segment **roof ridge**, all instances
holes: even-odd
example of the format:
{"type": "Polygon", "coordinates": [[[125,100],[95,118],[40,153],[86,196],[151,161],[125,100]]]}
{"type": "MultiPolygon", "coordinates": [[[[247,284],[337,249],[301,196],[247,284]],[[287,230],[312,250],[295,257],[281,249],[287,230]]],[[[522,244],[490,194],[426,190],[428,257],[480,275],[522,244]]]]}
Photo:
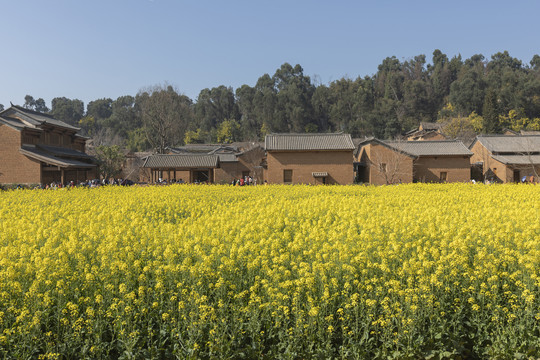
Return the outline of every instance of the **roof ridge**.
{"type": "Polygon", "coordinates": [[[339,132],[337,133],[272,133],[265,135],[268,136],[276,135],[283,136],[319,136],[338,135],[344,135],[344,133],[343,132],[339,132]]]}
{"type": "Polygon", "coordinates": [[[455,139],[452,139],[448,140],[427,140],[423,141],[413,140],[407,140],[403,141],[399,140],[381,140],[387,142],[406,143],[440,143],[459,142],[463,143],[461,142],[463,141],[455,139]]]}
{"type": "Polygon", "coordinates": [[[209,154],[205,153],[201,154],[193,153],[176,153],[174,154],[152,154],[152,156],[219,156],[216,154],[209,154]]]}
{"type": "MultiPolygon", "coordinates": [[[[514,135],[496,134],[480,134],[476,136],[479,137],[496,137],[511,138],[536,137],[540,137],[540,134],[521,135],[514,135]]],[[[534,130],[529,130],[532,131],[536,131],[534,130]]]]}
{"type": "Polygon", "coordinates": [[[45,116],[55,120],[58,120],[51,115],[47,113],[37,111],[25,108],[19,105],[16,105],[12,104],[12,108],[13,107],[22,111],[37,115],[45,116]]]}

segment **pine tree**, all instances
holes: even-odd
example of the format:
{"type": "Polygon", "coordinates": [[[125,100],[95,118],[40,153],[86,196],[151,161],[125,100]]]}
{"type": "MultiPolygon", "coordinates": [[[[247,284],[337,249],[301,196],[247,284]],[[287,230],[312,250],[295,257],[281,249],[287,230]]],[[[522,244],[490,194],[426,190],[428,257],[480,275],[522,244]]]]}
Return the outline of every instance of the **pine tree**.
{"type": "Polygon", "coordinates": [[[487,134],[496,134],[502,131],[499,120],[499,113],[498,108],[497,97],[496,93],[492,90],[488,90],[484,99],[483,110],[483,132],[487,134]]]}

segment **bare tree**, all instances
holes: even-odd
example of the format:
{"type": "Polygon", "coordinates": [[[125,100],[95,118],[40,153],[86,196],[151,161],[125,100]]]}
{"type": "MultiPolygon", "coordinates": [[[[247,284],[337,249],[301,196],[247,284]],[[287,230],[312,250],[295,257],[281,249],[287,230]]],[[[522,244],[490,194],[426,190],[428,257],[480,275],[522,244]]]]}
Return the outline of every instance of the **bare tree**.
{"type": "Polygon", "coordinates": [[[523,136],[524,144],[524,150],[521,154],[527,158],[527,166],[524,168],[530,170],[531,174],[533,174],[536,181],[540,180],[539,179],[539,175],[538,170],[540,167],[540,149],[538,146],[538,142],[536,142],[536,147],[530,136],[523,136]]]}
{"type": "Polygon", "coordinates": [[[171,85],[158,85],[139,92],[136,101],[147,139],[157,153],[162,154],[166,152],[166,148],[181,143],[183,140],[185,131],[192,116],[191,101],[187,96],[179,94],[171,85]]]}
{"type": "MultiPolygon", "coordinates": [[[[412,181],[413,177],[413,171],[412,160],[408,162],[409,156],[390,144],[383,144],[376,142],[377,146],[381,146],[381,150],[377,150],[372,147],[368,161],[371,171],[375,171],[385,182],[387,185],[412,181]]],[[[399,143],[400,139],[395,142],[399,143]]]]}

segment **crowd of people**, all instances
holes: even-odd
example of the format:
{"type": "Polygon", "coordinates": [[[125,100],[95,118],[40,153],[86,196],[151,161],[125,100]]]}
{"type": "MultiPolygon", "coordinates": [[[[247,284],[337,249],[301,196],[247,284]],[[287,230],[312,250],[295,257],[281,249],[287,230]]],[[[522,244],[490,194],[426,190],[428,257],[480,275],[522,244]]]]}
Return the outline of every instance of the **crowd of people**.
{"type": "MultiPolygon", "coordinates": [[[[43,184],[38,184],[32,187],[33,189],[54,190],[67,188],[68,189],[77,187],[81,187],[94,188],[107,185],[120,186],[130,186],[135,184],[134,182],[128,179],[120,179],[94,179],[82,181],[70,181],[64,184],[59,181],[52,181],[51,183],[43,184]]],[[[28,188],[28,186],[20,185],[15,186],[16,189],[28,188]]]]}
{"type": "Polygon", "coordinates": [[[231,183],[231,185],[236,186],[257,185],[257,180],[250,176],[244,176],[243,178],[237,179],[233,179],[231,183]]]}

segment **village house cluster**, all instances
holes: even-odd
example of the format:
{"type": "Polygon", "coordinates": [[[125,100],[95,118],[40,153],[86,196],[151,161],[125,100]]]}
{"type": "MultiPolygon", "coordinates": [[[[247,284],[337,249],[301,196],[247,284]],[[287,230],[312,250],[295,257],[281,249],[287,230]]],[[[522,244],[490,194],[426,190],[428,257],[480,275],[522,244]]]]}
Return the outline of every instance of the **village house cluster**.
{"type": "MultiPolygon", "coordinates": [[[[540,132],[519,132],[508,131],[500,135],[480,135],[467,147],[462,141],[446,139],[440,124],[422,123],[418,128],[405,134],[402,140],[391,141],[374,138],[354,139],[347,133],[267,134],[264,142],[244,142],[229,144],[194,144],[169,148],[167,154],[131,154],[127,160],[129,167],[138,169],[124,175],[131,180],[151,184],[161,183],[276,184],[341,184],[364,183],[380,185],[419,182],[462,182],[475,181],[498,182],[537,182],[540,169],[540,132]]],[[[64,184],[85,182],[99,177],[96,159],[85,152],[87,138],[79,134],[79,129],[45,114],[13,105],[0,113],[0,184],[64,184]]]]}

